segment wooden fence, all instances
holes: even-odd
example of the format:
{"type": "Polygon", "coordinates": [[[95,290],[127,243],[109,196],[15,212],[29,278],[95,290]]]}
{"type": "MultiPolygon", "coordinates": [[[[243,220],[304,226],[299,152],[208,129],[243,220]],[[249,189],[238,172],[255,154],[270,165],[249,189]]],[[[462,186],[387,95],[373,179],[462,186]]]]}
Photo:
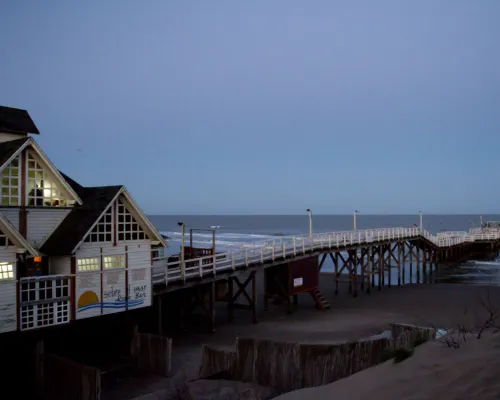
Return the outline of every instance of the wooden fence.
{"type": "Polygon", "coordinates": [[[274,388],[281,393],[302,388],[324,385],[346,377],[360,371],[378,364],[386,360],[387,350],[395,348],[412,348],[418,338],[419,343],[435,337],[435,330],[428,328],[424,328],[411,325],[393,324],[391,328],[393,338],[378,338],[337,344],[319,345],[277,342],[266,340],[240,338],[236,339],[236,351],[211,348],[207,346],[203,347],[202,360],[200,368],[200,378],[207,377],[227,371],[230,379],[247,382],[254,382],[260,385],[274,388]]]}
{"type": "Polygon", "coordinates": [[[170,376],[171,372],[172,343],[172,339],[167,337],[145,333],[136,333],[132,339],[131,354],[136,366],[139,370],[153,373],[165,376],[170,376]]]}
{"type": "Polygon", "coordinates": [[[68,399],[77,400],[99,400],[101,397],[101,372],[98,368],[90,367],[72,361],[62,357],[45,353],[43,359],[43,385],[46,398],[57,400],[59,399],[64,400],[68,399]]]}

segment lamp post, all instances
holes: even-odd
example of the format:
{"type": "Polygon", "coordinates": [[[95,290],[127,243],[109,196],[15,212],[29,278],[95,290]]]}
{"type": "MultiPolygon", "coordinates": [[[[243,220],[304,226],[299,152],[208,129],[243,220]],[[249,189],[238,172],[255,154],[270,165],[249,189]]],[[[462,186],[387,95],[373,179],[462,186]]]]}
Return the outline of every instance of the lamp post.
{"type": "Polygon", "coordinates": [[[182,222],[178,222],[178,226],[182,227],[181,228],[181,250],[180,259],[181,273],[182,277],[184,277],[185,271],[185,224],[182,222]]]}
{"type": "Polygon", "coordinates": [[[312,219],[312,213],[311,209],[308,208],[306,211],[308,212],[309,218],[309,235],[311,242],[313,237],[312,219]]]}
{"type": "Polygon", "coordinates": [[[420,233],[423,233],[423,220],[422,211],[419,211],[420,219],[420,233]]]}
{"type": "Polygon", "coordinates": [[[354,233],[356,232],[357,228],[357,213],[359,213],[359,211],[357,210],[355,210],[353,216],[353,223],[354,233]]]}

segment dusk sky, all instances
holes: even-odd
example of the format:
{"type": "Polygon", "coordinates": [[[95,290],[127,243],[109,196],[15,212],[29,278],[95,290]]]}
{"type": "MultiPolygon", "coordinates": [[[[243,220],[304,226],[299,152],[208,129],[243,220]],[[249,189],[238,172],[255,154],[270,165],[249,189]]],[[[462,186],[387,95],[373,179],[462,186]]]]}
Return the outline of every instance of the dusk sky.
{"type": "Polygon", "coordinates": [[[298,214],[310,207],[315,213],[342,214],[357,209],[364,213],[415,213],[420,209],[427,213],[500,213],[500,2],[496,0],[382,0],[308,1],[286,0],[222,1],[154,0],[39,1],[0,1],[0,105],[27,109],[42,133],[36,140],[59,169],[86,186],[125,184],[147,214],[199,213],[298,214]]]}

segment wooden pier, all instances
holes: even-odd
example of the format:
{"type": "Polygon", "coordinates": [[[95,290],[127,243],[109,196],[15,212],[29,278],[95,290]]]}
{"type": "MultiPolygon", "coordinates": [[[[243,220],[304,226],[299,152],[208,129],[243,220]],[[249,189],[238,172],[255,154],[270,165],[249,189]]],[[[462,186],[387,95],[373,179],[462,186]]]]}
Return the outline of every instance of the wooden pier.
{"type": "Polygon", "coordinates": [[[251,310],[253,322],[257,323],[257,299],[256,274],[262,270],[264,275],[264,309],[267,310],[270,297],[287,304],[289,313],[299,294],[307,293],[312,296],[318,309],[327,311],[330,307],[319,288],[319,275],[326,260],[330,259],[334,265],[335,295],[339,292],[341,277],[347,275],[349,293],[356,298],[361,290],[367,293],[387,287],[399,286],[409,283],[432,283],[436,273],[438,264],[455,263],[476,257],[496,254],[500,246],[500,232],[494,229],[480,231],[446,232],[435,235],[418,228],[405,228],[401,227],[325,233],[278,238],[269,242],[257,244],[248,243],[239,249],[221,254],[211,254],[201,257],[169,262],[167,258],[158,257],[153,260],[153,280],[156,303],[160,304],[158,317],[161,322],[161,304],[164,297],[175,291],[178,297],[175,304],[182,304],[181,313],[185,316],[197,307],[203,311],[209,322],[211,330],[215,330],[215,305],[216,301],[227,302],[228,318],[232,320],[234,308],[251,310]]]}

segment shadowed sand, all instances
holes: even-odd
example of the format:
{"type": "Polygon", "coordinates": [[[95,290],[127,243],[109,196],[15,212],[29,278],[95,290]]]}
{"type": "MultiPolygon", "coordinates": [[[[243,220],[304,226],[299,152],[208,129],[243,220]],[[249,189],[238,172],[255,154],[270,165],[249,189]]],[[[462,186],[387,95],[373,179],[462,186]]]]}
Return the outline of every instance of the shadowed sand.
{"type": "MultiPolygon", "coordinates": [[[[386,288],[381,291],[373,289],[371,294],[360,292],[357,299],[347,295],[347,285],[342,285],[339,296],[334,296],[334,280],[332,274],[322,274],[320,287],[333,308],[325,312],[317,311],[310,296],[306,294],[299,296],[299,308],[291,315],[287,315],[284,307],[272,306],[266,314],[262,309],[262,292],[259,293],[259,306],[260,322],[256,325],[251,324],[251,316],[249,312],[239,311],[234,322],[230,323],[225,322],[226,315],[223,303],[218,309],[219,324],[214,335],[191,333],[173,339],[173,379],[188,380],[196,378],[200,362],[202,343],[218,346],[233,346],[236,336],[308,343],[331,343],[362,338],[379,333],[388,328],[388,324],[393,322],[449,328],[461,323],[470,326],[480,324],[486,317],[479,304],[479,298],[486,293],[484,287],[454,284],[425,284],[386,288]]],[[[169,385],[169,379],[163,379],[151,383],[148,388],[137,392],[130,390],[129,396],[137,395],[163,389],[169,385]]],[[[500,287],[492,287],[489,292],[493,303],[500,305],[500,287]]],[[[258,287],[262,289],[262,277],[259,277],[258,287]]]]}

